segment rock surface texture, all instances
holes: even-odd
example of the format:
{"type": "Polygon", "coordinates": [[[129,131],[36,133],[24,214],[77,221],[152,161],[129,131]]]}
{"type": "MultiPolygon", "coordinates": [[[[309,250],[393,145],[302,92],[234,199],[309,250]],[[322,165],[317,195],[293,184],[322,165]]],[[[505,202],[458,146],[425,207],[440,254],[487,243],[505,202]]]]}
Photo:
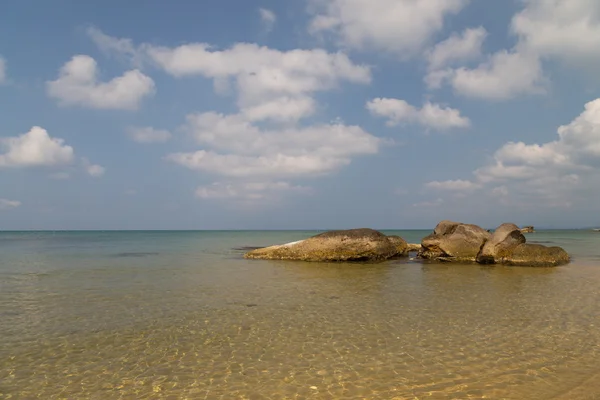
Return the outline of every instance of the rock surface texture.
{"type": "Polygon", "coordinates": [[[293,260],[321,262],[357,261],[368,262],[382,261],[390,258],[407,254],[406,249],[406,241],[399,237],[389,237],[375,230],[363,228],[359,229],[332,231],[323,233],[301,241],[257,249],[246,253],[244,257],[250,259],[293,260]]]}
{"type": "Polygon", "coordinates": [[[418,255],[420,258],[433,260],[446,261],[475,261],[482,247],[492,235],[484,229],[476,225],[462,223],[444,220],[439,223],[432,234],[422,239],[422,248],[418,255]]]}

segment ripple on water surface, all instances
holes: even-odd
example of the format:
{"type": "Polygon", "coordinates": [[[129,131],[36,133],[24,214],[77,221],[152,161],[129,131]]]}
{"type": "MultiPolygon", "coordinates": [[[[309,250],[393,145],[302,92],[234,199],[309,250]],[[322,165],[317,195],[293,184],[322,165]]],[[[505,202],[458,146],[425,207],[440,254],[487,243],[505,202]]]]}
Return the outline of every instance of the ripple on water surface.
{"type": "Polygon", "coordinates": [[[600,394],[598,308],[600,275],[594,265],[541,269],[419,264],[403,260],[373,265],[346,265],[251,261],[230,255],[175,258],[156,256],[99,258],[85,268],[64,268],[36,274],[13,273],[0,275],[0,398],[179,399],[422,399],[436,398],[583,399],[600,394]]]}

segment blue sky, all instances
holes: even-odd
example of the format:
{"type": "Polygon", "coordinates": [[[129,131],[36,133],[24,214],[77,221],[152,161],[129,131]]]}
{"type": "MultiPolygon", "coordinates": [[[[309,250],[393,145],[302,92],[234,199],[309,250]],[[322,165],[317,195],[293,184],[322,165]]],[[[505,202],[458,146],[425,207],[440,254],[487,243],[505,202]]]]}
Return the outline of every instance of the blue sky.
{"type": "Polygon", "coordinates": [[[440,219],[453,219],[492,227],[506,221],[555,228],[600,225],[600,65],[600,3],[594,0],[505,1],[445,0],[299,0],[295,2],[238,0],[101,2],[8,0],[3,3],[0,23],[0,229],[225,229],[432,228],[440,219]]]}

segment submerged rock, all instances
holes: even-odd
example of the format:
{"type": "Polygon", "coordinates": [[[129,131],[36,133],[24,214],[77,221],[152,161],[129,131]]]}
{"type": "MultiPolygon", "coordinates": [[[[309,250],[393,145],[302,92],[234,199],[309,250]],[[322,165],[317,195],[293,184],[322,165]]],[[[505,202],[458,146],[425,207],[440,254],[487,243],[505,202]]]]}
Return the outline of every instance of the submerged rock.
{"type": "Polygon", "coordinates": [[[476,261],[477,256],[484,243],[490,238],[491,234],[484,229],[476,225],[462,223],[444,220],[437,225],[432,234],[422,239],[420,252],[418,254],[419,258],[444,261],[468,261],[472,262],[476,261]]]}
{"type": "Polygon", "coordinates": [[[293,260],[324,262],[351,261],[382,261],[398,255],[405,253],[406,242],[399,237],[389,238],[380,232],[370,229],[358,229],[331,231],[320,234],[307,239],[295,242],[258,249],[246,253],[244,257],[250,259],[293,260]]]}
{"type": "Polygon", "coordinates": [[[564,265],[570,262],[570,258],[567,252],[563,249],[557,246],[549,247],[538,244],[528,244],[524,243],[517,246],[511,253],[500,260],[502,264],[514,266],[524,266],[543,267],[564,265]]]}

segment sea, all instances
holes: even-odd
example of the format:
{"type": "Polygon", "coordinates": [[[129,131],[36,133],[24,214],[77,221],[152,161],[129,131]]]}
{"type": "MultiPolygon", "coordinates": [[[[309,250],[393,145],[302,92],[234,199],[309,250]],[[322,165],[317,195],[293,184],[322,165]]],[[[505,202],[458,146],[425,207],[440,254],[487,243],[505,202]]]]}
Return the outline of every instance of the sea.
{"type": "MultiPolygon", "coordinates": [[[[409,257],[375,264],[282,262],[244,259],[243,254],[249,248],[296,241],[312,236],[318,231],[114,231],[0,232],[0,399],[454,399],[600,399],[600,233],[589,230],[551,230],[527,234],[528,242],[562,246],[572,255],[572,264],[550,269],[422,262],[409,257]]],[[[431,231],[383,231],[416,243],[431,231]]]]}

